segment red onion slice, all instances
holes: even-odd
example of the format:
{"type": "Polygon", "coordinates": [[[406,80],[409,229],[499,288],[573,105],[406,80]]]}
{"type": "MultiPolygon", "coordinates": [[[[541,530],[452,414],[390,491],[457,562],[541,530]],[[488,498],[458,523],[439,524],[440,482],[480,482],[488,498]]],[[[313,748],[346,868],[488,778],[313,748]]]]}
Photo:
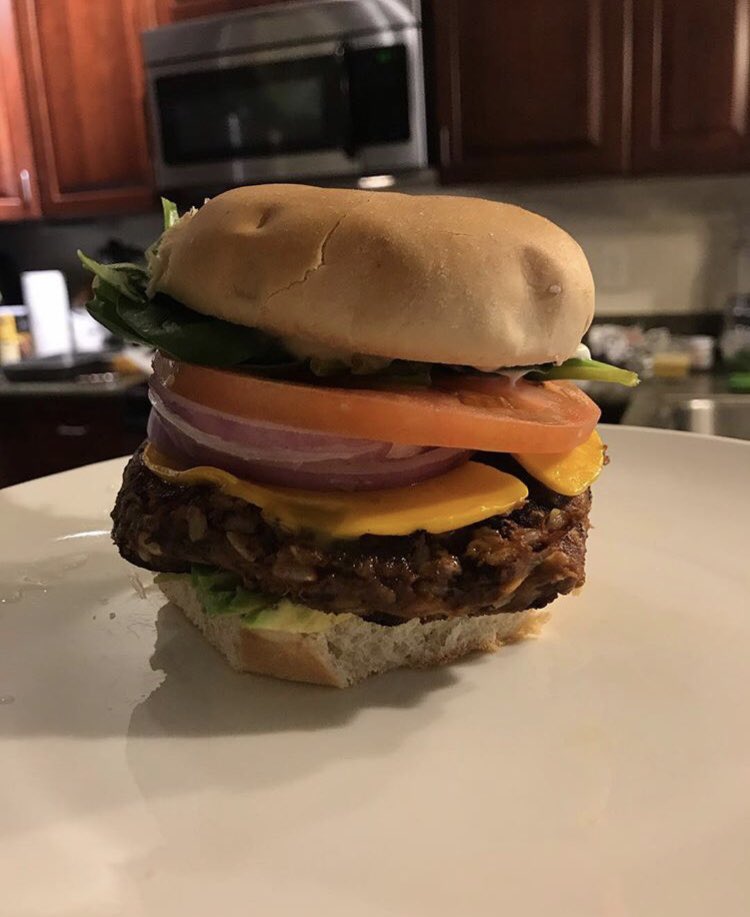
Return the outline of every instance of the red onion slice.
{"type": "Polygon", "coordinates": [[[189,463],[219,467],[238,476],[264,483],[316,490],[364,490],[403,486],[438,475],[467,460],[470,453],[464,450],[407,446],[312,433],[270,424],[259,424],[199,406],[152,383],[152,408],[147,435],[157,449],[189,463]]]}
{"type": "Polygon", "coordinates": [[[354,456],[388,457],[389,450],[405,450],[397,453],[393,457],[412,455],[422,450],[419,446],[399,446],[377,441],[312,432],[282,425],[244,419],[200,405],[172,392],[152,378],[150,384],[149,395],[152,405],[172,419],[179,417],[192,427],[243,447],[245,457],[254,457],[265,462],[288,461],[290,449],[302,460],[340,459],[354,456]]]}

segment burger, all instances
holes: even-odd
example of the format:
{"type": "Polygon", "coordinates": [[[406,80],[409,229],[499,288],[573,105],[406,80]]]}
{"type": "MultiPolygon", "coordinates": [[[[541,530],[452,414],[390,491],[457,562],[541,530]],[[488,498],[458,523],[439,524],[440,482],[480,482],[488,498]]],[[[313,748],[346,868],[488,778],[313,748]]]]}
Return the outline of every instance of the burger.
{"type": "Polygon", "coordinates": [[[553,599],[582,587],[592,485],[605,463],[605,448],[595,429],[600,410],[573,380],[593,379],[631,385],[635,375],[592,360],[580,343],[593,317],[595,285],[579,244],[552,222],[517,207],[479,199],[277,185],[233,189],[180,216],[172,203],[164,201],[165,228],[142,264],[102,265],[80,255],[95,276],[89,311],[116,335],[155,348],[148,439],[129,461],[112,515],[114,541],[125,560],[155,572],[160,589],[238,670],[342,687],[395,667],[439,665],[537,632],[553,599]]]}

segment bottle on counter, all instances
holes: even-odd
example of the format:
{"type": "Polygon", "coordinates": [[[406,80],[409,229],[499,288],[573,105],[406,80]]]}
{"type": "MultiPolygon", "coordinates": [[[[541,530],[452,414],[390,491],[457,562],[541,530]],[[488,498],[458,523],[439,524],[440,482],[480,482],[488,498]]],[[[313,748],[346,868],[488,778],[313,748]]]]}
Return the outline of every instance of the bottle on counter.
{"type": "Polygon", "coordinates": [[[714,367],[714,351],[715,343],[714,338],[708,335],[691,335],[686,338],[686,343],[691,361],[691,368],[693,371],[704,372],[711,371],[714,367]]]}
{"type": "Polygon", "coordinates": [[[655,378],[666,379],[678,379],[687,377],[689,373],[691,365],[691,359],[689,353],[678,350],[671,350],[654,353],[652,359],[652,374],[655,378]]]}
{"type": "Polygon", "coordinates": [[[0,366],[17,362],[21,359],[21,353],[20,338],[18,333],[14,314],[7,313],[0,313],[0,366]]]}

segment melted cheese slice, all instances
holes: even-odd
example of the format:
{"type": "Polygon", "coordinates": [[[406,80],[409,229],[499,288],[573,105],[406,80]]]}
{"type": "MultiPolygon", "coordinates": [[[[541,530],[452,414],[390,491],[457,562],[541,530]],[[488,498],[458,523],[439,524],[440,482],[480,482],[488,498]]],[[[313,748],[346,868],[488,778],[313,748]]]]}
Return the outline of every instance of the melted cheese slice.
{"type": "Polygon", "coordinates": [[[292,531],[311,530],[333,538],[355,538],[365,534],[384,535],[406,535],[421,529],[433,533],[440,533],[471,524],[499,514],[506,514],[524,503],[528,494],[527,488],[519,479],[483,464],[470,462],[429,480],[404,487],[354,493],[314,491],[263,485],[243,480],[214,467],[185,467],[148,445],[144,452],[144,462],[153,473],[168,482],[188,485],[209,484],[217,487],[224,493],[258,506],[266,516],[292,531]]]}
{"type": "Polygon", "coordinates": [[[604,464],[605,447],[598,433],[594,431],[584,443],[567,453],[540,454],[522,453],[512,455],[526,471],[551,490],[566,496],[575,496],[584,492],[598,477],[604,464]]]}

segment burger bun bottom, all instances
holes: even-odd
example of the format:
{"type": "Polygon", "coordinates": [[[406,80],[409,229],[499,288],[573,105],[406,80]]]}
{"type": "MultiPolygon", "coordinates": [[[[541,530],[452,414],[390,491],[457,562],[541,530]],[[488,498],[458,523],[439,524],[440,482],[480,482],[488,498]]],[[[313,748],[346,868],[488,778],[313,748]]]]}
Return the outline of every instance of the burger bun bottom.
{"type": "Polygon", "coordinates": [[[370,676],[401,667],[422,668],[450,663],[474,652],[493,652],[504,644],[537,634],[550,614],[545,610],[530,610],[443,619],[427,622],[414,619],[399,625],[387,626],[369,622],[353,615],[340,615],[327,631],[316,633],[297,633],[247,628],[237,616],[207,616],[189,577],[159,577],[159,587],[168,600],[180,608],[185,615],[224,656],[232,668],[239,671],[273,676],[282,679],[343,688],[350,686],[370,676]]]}

